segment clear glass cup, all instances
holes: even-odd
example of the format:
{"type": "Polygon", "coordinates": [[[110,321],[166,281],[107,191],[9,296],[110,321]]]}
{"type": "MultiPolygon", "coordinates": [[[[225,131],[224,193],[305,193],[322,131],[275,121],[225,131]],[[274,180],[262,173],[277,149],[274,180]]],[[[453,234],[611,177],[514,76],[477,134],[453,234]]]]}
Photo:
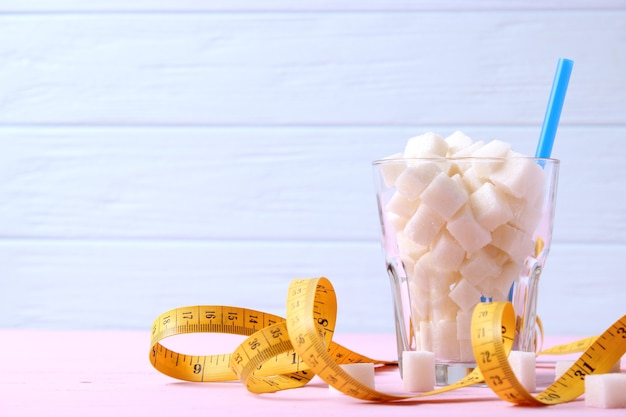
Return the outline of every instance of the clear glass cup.
{"type": "Polygon", "coordinates": [[[402,351],[423,350],[435,352],[437,385],[446,385],[462,378],[475,367],[470,334],[471,314],[476,303],[490,301],[512,301],[517,316],[515,349],[525,351],[535,351],[537,346],[536,317],[539,278],[550,248],[555,208],[559,160],[517,156],[504,158],[390,158],[373,161],[376,194],[382,233],[382,248],[391,286],[396,328],[398,359],[401,365],[402,351]]]}

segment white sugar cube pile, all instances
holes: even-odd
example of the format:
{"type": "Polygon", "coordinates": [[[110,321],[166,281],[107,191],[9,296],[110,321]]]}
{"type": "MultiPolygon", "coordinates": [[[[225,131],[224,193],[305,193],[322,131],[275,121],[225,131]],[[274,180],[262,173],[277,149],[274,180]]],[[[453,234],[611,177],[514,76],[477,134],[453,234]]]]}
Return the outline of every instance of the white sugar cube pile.
{"type": "Polygon", "coordinates": [[[445,139],[432,132],[409,139],[403,152],[385,159],[401,159],[403,163],[381,165],[385,186],[396,189],[385,207],[385,215],[396,231],[400,254],[409,284],[414,327],[419,350],[433,350],[440,359],[472,361],[473,357],[468,329],[468,314],[483,296],[499,301],[506,300],[512,283],[517,278],[526,258],[534,252],[535,244],[533,237],[542,213],[545,172],[533,160],[513,151],[510,144],[496,140],[486,143],[473,140],[461,132],[456,132],[445,139]],[[483,157],[483,161],[463,157],[483,157]]]}

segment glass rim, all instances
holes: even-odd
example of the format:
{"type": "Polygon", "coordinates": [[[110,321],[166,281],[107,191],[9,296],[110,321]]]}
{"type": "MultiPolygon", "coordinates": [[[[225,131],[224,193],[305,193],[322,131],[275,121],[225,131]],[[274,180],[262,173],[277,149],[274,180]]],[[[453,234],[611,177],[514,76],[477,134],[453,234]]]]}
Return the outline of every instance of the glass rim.
{"type": "Polygon", "coordinates": [[[493,157],[471,156],[449,157],[440,156],[424,157],[411,157],[407,158],[403,157],[391,157],[383,158],[372,161],[372,165],[380,165],[392,163],[421,162],[466,162],[470,161],[499,162],[510,160],[531,160],[541,162],[548,162],[554,164],[559,164],[560,160],[556,158],[546,158],[522,155],[514,155],[516,156],[493,157]]]}

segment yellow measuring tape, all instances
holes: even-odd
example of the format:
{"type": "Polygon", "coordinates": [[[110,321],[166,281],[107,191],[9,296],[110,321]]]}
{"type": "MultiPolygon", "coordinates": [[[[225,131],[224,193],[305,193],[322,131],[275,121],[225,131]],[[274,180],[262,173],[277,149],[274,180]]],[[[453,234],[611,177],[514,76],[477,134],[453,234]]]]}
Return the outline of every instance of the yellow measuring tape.
{"type": "Polygon", "coordinates": [[[535,396],[526,391],[514,375],[507,358],[512,347],[515,324],[515,316],[511,304],[502,302],[482,303],[475,308],[472,320],[472,340],[477,367],[462,380],[439,389],[415,395],[398,395],[379,392],[363,384],[344,371],[339,365],[351,363],[373,363],[380,366],[396,363],[371,359],[333,342],[337,305],[335,293],[330,280],[323,278],[293,279],[288,290],[286,318],[240,307],[218,306],[197,306],[178,308],[161,314],[155,321],[152,328],[150,361],[158,371],[177,379],[199,382],[223,381],[239,379],[251,393],[264,393],[304,386],[316,375],[339,391],[356,398],[371,401],[394,401],[429,396],[484,382],[502,399],[521,405],[550,405],[570,401],[583,394],[585,375],[608,372],[626,351],[626,315],[616,322],[600,336],[588,338],[581,341],[544,350],[539,354],[560,354],[585,351],[568,371],[544,391],[535,396]],[[160,343],[166,337],[191,333],[227,333],[248,336],[232,353],[203,356],[188,355],[170,350],[160,343]]]}

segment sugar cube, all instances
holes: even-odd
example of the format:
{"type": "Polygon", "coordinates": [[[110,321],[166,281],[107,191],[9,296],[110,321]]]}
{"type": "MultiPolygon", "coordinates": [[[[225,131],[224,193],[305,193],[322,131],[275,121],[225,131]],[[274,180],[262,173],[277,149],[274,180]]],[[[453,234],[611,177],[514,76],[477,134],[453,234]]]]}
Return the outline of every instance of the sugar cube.
{"type": "MultiPolygon", "coordinates": [[[[352,377],[364,385],[372,389],[375,389],[375,372],[373,363],[352,363],[348,364],[340,364],[339,366],[347,373],[352,377]]],[[[328,385],[332,392],[340,392],[333,387],[328,385]]]]}
{"type": "Polygon", "coordinates": [[[593,374],[585,376],[585,405],[589,407],[602,408],[626,408],[626,374],[609,373],[605,374],[593,374]]]}
{"type": "Polygon", "coordinates": [[[511,144],[498,140],[492,140],[472,153],[472,157],[485,158],[502,158],[506,156],[511,148],[511,144]]]}
{"type": "Polygon", "coordinates": [[[514,373],[518,380],[527,391],[532,392],[536,391],[536,357],[535,352],[526,352],[514,350],[509,353],[508,360],[514,373]]]}
{"type": "Polygon", "coordinates": [[[421,204],[408,222],[404,230],[408,237],[418,244],[425,246],[429,245],[443,226],[445,222],[443,218],[426,204],[421,204]]]}
{"type": "Polygon", "coordinates": [[[430,261],[442,269],[447,270],[458,270],[465,257],[465,251],[460,245],[450,234],[447,230],[443,230],[432,244],[430,254],[430,261]]]}
{"type": "Polygon", "coordinates": [[[472,145],[473,141],[470,137],[460,131],[456,131],[444,139],[448,145],[448,156],[452,156],[460,150],[472,145]]]}
{"type": "Polygon", "coordinates": [[[522,197],[530,204],[536,206],[541,206],[544,195],[544,189],[545,173],[542,167],[538,164],[525,158],[524,155],[514,152],[510,152],[511,156],[521,157],[524,165],[528,166],[529,170],[522,175],[526,175],[526,180],[523,185],[524,193],[522,197]]]}
{"type": "Polygon", "coordinates": [[[476,359],[474,353],[472,341],[471,339],[463,339],[459,338],[459,358],[461,362],[475,362],[476,359]]]}
{"type": "Polygon", "coordinates": [[[497,264],[496,259],[493,254],[483,248],[477,251],[464,261],[460,268],[460,272],[463,277],[469,281],[472,285],[476,286],[486,279],[490,281],[500,273],[501,267],[497,264]]]}
{"type": "Polygon", "coordinates": [[[403,195],[410,200],[416,200],[426,187],[442,170],[437,164],[431,161],[418,161],[416,162],[411,162],[401,173],[396,180],[396,186],[397,192],[403,195]]]}
{"type": "Polygon", "coordinates": [[[397,233],[397,240],[398,246],[402,256],[413,259],[415,261],[425,254],[428,248],[426,246],[420,245],[411,239],[402,231],[397,233]]]}
{"type": "MultiPolygon", "coordinates": [[[[397,178],[405,168],[405,165],[400,163],[396,164],[384,164],[380,165],[381,174],[385,185],[389,188],[393,187],[397,178]]],[[[398,153],[382,159],[398,159],[403,157],[403,153],[398,153]]]]}
{"type": "MultiPolygon", "coordinates": [[[[485,181],[478,177],[474,170],[471,166],[462,173],[462,177],[463,183],[465,187],[470,194],[474,192],[480,188],[485,181]]],[[[461,164],[459,162],[457,165],[461,164]]]]}
{"type": "Polygon", "coordinates": [[[431,291],[435,300],[437,299],[437,295],[441,295],[448,294],[451,285],[458,281],[460,279],[460,275],[457,271],[447,270],[442,270],[436,266],[431,261],[432,257],[431,253],[428,253],[419,261],[428,280],[427,288],[431,291]]]}
{"type": "Polygon", "coordinates": [[[433,332],[432,323],[429,321],[420,321],[418,326],[419,330],[419,346],[421,350],[429,351],[433,352],[433,332]]]}
{"type": "Polygon", "coordinates": [[[391,224],[394,230],[399,233],[404,229],[409,219],[410,218],[400,216],[392,212],[387,212],[389,213],[385,213],[384,219],[385,223],[391,224]]]}
{"type": "MultiPolygon", "coordinates": [[[[483,146],[484,146],[484,142],[482,141],[477,141],[472,144],[459,150],[451,155],[451,156],[455,158],[459,158],[470,157],[475,152],[483,146]]],[[[464,171],[470,167],[471,165],[466,166],[461,170],[464,171]]],[[[456,161],[459,162],[463,162],[461,161],[456,161]]]]}
{"type": "Polygon", "coordinates": [[[421,291],[429,291],[429,265],[427,265],[427,260],[430,254],[426,254],[423,259],[421,259],[414,265],[412,278],[409,282],[409,286],[421,291]]]}
{"type": "Polygon", "coordinates": [[[460,354],[460,348],[457,335],[457,322],[454,320],[456,315],[450,320],[439,320],[434,323],[433,336],[433,350],[436,356],[446,358],[446,360],[452,360],[454,361],[459,360],[460,354]]]}
{"type": "Polygon", "coordinates": [[[472,285],[465,279],[461,279],[450,292],[449,297],[464,311],[468,311],[473,307],[479,302],[481,297],[481,293],[472,285]]]}
{"type": "Polygon", "coordinates": [[[544,173],[540,166],[531,159],[525,158],[508,158],[505,162],[490,178],[494,183],[503,187],[511,195],[518,198],[524,198],[528,201],[534,203],[539,193],[543,193],[543,185],[542,187],[544,173]]]}
{"type": "Polygon", "coordinates": [[[493,231],[497,227],[513,219],[513,213],[509,205],[507,197],[498,191],[492,183],[486,182],[471,194],[469,198],[472,209],[476,219],[481,225],[489,231],[493,231]]]}
{"type": "Polygon", "coordinates": [[[448,151],[448,144],[442,137],[432,132],[429,132],[422,135],[410,138],[407,142],[404,152],[404,157],[407,158],[436,157],[436,156],[445,157],[448,151]]]}
{"type": "Polygon", "coordinates": [[[433,322],[436,322],[448,320],[454,320],[459,309],[459,306],[449,297],[449,289],[447,288],[436,292],[431,290],[430,294],[430,307],[431,305],[430,317],[433,322]]]}
{"type": "Polygon", "coordinates": [[[413,285],[412,284],[412,280],[409,280],[409,286],[411,293],[410,301],[411,305],[411,310],[412,318],[413,322],[417,322],[427,320],[429,316],[430,305],[430,301],[429,292],[424,290],[423,288],[419,288],[413,285]]]}
{"type": "Polygon", "coordinates": [[[447,228],[448,230],[454,238],[458,241],[468,254],[472,253],[483,247],[489,243],[491,239],[491,234],[475,220],[471,210],[466,204],[462,209],[457,212],[453,218],[448,221],[447,228]]]}
{"type": "Polygon", "coordinates": [[[502,266],[501,271],[497,279],[493,281],[493,290],[494,290],[502,294],[508,294],[510,288],[513,283],[519,278],[522,268],[521,264],[509,261],[502,266]]]}
{"type": "Polygon", "coordinates": [[[409,218],[414,214],[420,204],[420,200],[411,200],[407,198],[404,194],[398,193],[394,193],[392,197],[389,200],[385,207],[386,211],[390,212],[402,217],[409,218]]]}
{"type": "Polygon", "coordinates": [[[411,392],[423,392],[430,391],[434,388],[435,382],[435,354],[431,351],[404,351],[402,354],[402,375],[404,390],[411,392]]]}
{"type": "Polygon", "coordinates": [[[515,263],[521,263],[525,258],[533,253],[534,243],[530,234],[511,226],[507,224],[504,224],[497,228],[492,233],[492,240],[491,244],[507,253],[515,263]]]}
{"type": "Polygon", "coordinates": [[[474,160],[472,166],[477,176],[484,179],[490,179],[494,173],[501,169],[505,162],[504,158],[509,150],[511,145],[497,140],[493,140],[480,148],[473,152],[472,157],[485,158],[484,160],[474,160]]]}
{"type": "Polygon", "coordinates": [[[473,312],[472,310],[466,311],[461,311],[463,310],[457,312],[456,320],[457,326],[457,335],[458,339],[463,340],[471,340],[471,323],[473,312]]]}
{"type": "Polygon", "coordinates": [[[532,205],[523,199],[518,199],[510,196],[507,200],[508,200],[513,216],[508,223],[513,226],[521,230],[534,230],[536,227],[542,215],[542,210],[541,206],[532,205]]]}
{"type": "Polygon", "coordinates": [[[464,188],[456,181],[444,173],[439,173],[424,190],[420,195],[421,200],[428,205],[440,215],[443,219],[447,220],[451,218],[454,213],[468,200],[468,195],[464,188]]]}
{"type": "Polygon", "coordinates": [[[555,380],[559,378],[567,371],[568,371],[575,362],[575,360],[560,360],[555,362],[555,380]]]}

